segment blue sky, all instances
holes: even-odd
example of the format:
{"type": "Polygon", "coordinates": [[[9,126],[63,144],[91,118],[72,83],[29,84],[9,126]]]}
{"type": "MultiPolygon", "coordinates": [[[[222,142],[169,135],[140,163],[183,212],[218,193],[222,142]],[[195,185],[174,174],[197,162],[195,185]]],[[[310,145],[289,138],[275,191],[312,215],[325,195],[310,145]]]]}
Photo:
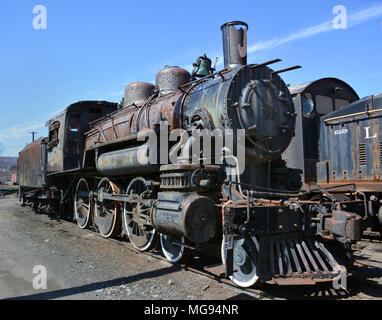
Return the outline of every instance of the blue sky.
{"type": "Polygon", "coordinates": [[[15,156],[31,139],[30,131],[37,131],[39,136],[47,136],[45,122],[70,104],[79,100],[97,99],[119,101],[127,84],[136,81],[154,82],[156,72],[166,65],[190,66],[198,56],[205,53],[213,59],[222,56],[221,24],[231,20],[241,20],[249,23],[248,40],[249,54],[247,63],[259,63],[276,58],[284,60],[273,67],[279,69],[299,64],[304,68],[283,74],[285,82],[294,85],[329,76],[341,78],[355,88],[361,97],[382,92],[382,1],[354,0],[328,0],[314,1],[310,0],[270,1],[257,0],[227,1],[198,1],[147,1],[110,0],[106,1],[38,0],[2,0],[0,26],[0,139],[4,156],[15,156]],[[333,9],[336,5],[345,5],[348,16],[348,28],[344,30],[332,29],[333,9]],[[35,5],[44,5],[47,10],[47,30],[35,30],[32,25],[34,15],[32,10],[35,5]]]}

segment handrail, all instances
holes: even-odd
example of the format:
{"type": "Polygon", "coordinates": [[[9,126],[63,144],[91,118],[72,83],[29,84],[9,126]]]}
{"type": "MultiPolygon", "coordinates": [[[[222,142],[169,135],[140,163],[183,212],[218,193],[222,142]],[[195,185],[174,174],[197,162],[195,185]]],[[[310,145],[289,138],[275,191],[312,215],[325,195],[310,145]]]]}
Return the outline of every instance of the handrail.
{"type": "Polygon", "coordinates": [[[333,120],[341,119],[354,116],[365,114],[369,114],[378,112],[382,111],[382,107],[381,109],[370,110],[368,111],[360,112],[347,115],[340,116],[331,118],[329,119],[325,119],[324,122],[330,121],[333,120]]]}

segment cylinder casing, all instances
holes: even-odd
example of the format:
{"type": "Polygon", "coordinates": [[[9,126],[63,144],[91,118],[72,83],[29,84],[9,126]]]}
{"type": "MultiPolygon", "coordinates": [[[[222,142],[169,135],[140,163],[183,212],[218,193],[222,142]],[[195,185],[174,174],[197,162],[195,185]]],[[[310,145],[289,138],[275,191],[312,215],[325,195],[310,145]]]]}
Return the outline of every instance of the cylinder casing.
{"type": "Polygon", "coordinates": [[[165,234],[169,234],[179,236],[183,236],[192,241],[198,243],[206,242],[215,236],[217,231],[217,218],[214,203],[209,197],[199,195],[199,194],[190,192],[188,193],[171,191],[167,192],[162,192],[158,194],[158,202],[153,212],[152,219],[153,224],[158,232],[165,234]]]}

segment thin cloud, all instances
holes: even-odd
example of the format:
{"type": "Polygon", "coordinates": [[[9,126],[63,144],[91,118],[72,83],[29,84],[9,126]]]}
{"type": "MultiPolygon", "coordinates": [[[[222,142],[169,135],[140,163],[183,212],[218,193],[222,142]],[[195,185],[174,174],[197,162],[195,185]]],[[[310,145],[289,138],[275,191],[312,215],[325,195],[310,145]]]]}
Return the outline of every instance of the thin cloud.
{"type": "Polygon", "coordinates": [[[373,7],[366,9],[365,9],[350,16],[349,15],[348,22],[348,27],[356,26],[357,25],[374,19],[382,16],[382,4],[378,6],[373,7]]]}
{"type": "Polygon", "coordinates": [[[31,131],[34,130],[44,127],[44,123],[40,122],[28,123],[22,123],[5,129],[0,131],[0,141],[5,142],[12,139],[17,139],[29,136],[31,131]]]}
{"type": "MultiPolygon", "coordinates": [[[[286,43],[297,40],[304,39],[320,34],[337,30],[333,28],[332,21],[328,21],[321,24],[303,29],[303,30],[293,33],[285,37],[280,38],[276,38],[269,40],[265,41],[261,41],[255,44],[248,47],[248,53],[250,54],[255,52],[272,48],[277,47],[286,43]]],[[[348,15],[347,22],[347,27],[350,28],[382,16],[382,5],[377,6],[365,9],[350,15],[348,15]]]]}
{"type": "Polygon", "coordinates": [[[332,25],[332,21],[327,22],[311,27],[307,28],[283,38],[277,38],[270,40],[265,41],[261,41],[249,47],[248,48],[248,54],[253,53],[262,50],[273,48],[295,40],[307,38],[315,35],[333,30],[332,25]]]}
{"type": "MultiPolygon", "coordinates": [[[[248,46],[247,51],[248,55],[256,52],[269,49],[274,48],[293,41],[305,39],[320,34],[337,30],[333,28],[333,21],[331,20],[326,22],[313,26],[306,28],[296,32],[290,34],[284,37],[279,37],[269,40],[260,41],[252,45],[248,46]]],[[[347,27],[350,28],[382,16],[382,5],[378,5],[373,7],[367,8],[347,16],[347,27]]],[[[222,56],[219,55],[217,65],[219,67],[223,64],[224,60],[222,56]]],[[[191,64],[183,66],[186,70],[192,71],[192,65],[191,64]]]]}

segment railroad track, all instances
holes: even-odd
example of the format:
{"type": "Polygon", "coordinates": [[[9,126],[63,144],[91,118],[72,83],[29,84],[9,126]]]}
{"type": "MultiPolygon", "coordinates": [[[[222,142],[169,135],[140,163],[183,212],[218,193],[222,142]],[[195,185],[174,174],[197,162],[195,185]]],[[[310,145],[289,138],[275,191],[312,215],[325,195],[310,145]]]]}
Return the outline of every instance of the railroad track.
{"type": "MultiPolygon", "coordinates": [[[[200,262],[195,264],[201,264],[199,265],[193,265],[173,263],[173,264],[178,266],[184,270],[194,273],[207,278],[212,279],[228,287],[237,289],[239,291],[245,294],[250,294],[253,298],[258,299],[262,299],[266,298],[270,299],[274,299],[274,297],[260,290],[251,288],[247,289],[238,287],[232,283],[227,279],[218,277],[204,270],[201,262],[206,260],[204,259],[211,259],[207,257],[203,257],[200,262]]],[[[110,241],[132,252],[144,254],[153,258],[157,260],[171,264],[163,255],[162,257],[160,250],[156,249],[151,252],[139,252],[131,245],[129,241],[112,238],[105,239],[99,234],[91,230],[84,230],[87,232],[94,234],[98,237],[104,240],[110,241]]]]}
{"type": "Polygon", "coordinates": [[[366,231],[363,232],[363,239],[366,240],[374,240],[382,242],[382,236],[381,232],[378,232],[366,230],[366,231]]]}
{"type": "MultiPolygon", "coordinates": [[[[373,286],[381,290],[382,284],[376,283],[372,281],[368,281],[363,277],[356,274],[352,276],[349,282],[348,291],[342,290],[335,290],[330,283],[323,283],[312,286],[294,286],[292,291],[290,286],[280,286],[264,284],[257,288],[239,288],[228,279],[222,278],[212,274],[204,270],[204,266],[212,265],[219,263],[218,259],[200,254],[198,260],[190,259],[188,264],[173,264],[178,266],[184,270],[215,281],[229,288],[233,288],[240,293],[236,298],[244,299],[271,300],[286,299],[345,299],[355,297],[362,291],[364,287],[373,286]]],[[[156,260],[171,264],[162,254],[160,250],[155,249],[151,252],[140,252],[136,250],[130,242],[124,239],[110,238],[105,238],[93,229],[83,229],[82,231],[96,236],[104,241],[109,241],[131,252],[144,254],[156,260]]],[[[366,239],[360,242],[358,246],[357,252],[370,243],[375,244],[381,244],[382,251],[382,240],[374,237],[371,239],[366,239]]],[[[368,260],[356,261],[360,265],[367,266],[368,260]]],[[[61,220],[66,223],[75,223],[65,220],[61,220]]],[[[382,264],[382,253],[381,255],[381,266],[382,264]]]]}
{"type": "MultiPolygon", "coordinates": [[[[266,284],[262,284],[259,288],[241,288],[232,283],[229,279],[222,278],[212,274],[204,270],[205,263],[209,262],[212,264],[217,262],[208,257],[203,257],[196,262],[192,260],[187,264],[174,264],[185,270],[216,281],[228,288],[233,288],[241,293],[238,298],[243,299],[272,300],[295,299],[343,299],[350,298],[357,295],[359,291],[359,286],[366,285],[372,285],[382,289],[382,285],[374,284],[366,281],[352,274],[350,284],[357,284],[357,288],[349,288],[349,290],[335,290],[330,283],[323,283],[312,286],[293,286],[293,290],[288,286],[279,286],[266,284]]],[[[92,230],[84,230],[91,233],[104,240],[109,241],[132,252],[145,254],[157,260],[171,264],[161,253],[158,249],[151,252],[139,252],[127,241],[123,239],[118,239],[112,238],[106,239],[96,232],[92,230]]]]}
{"type": "Polygon", "coordinates": [[[18,191],[18,189],[2,189],[4,188],[0,189],[0,197],[4,197],[6,195],[11,195],[9,194],[17,193],[18,191]]]}

